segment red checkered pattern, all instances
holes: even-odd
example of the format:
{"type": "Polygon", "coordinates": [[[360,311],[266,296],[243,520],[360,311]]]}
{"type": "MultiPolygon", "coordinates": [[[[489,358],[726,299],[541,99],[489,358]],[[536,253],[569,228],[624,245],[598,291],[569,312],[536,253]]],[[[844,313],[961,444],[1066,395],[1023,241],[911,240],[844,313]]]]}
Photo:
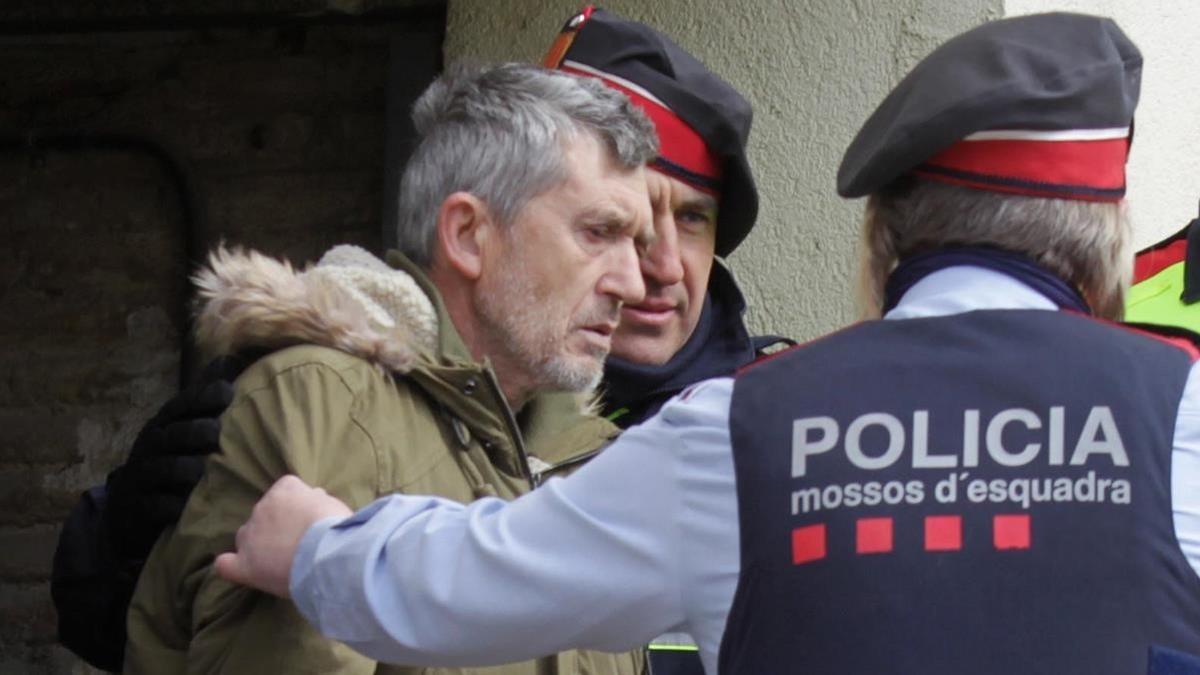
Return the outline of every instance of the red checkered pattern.
{"type": "Polygon", "coordinates": [[[995,548],[999,550],[1020,549],[1029,549],[1031,545],[1031,520],[1029,514],[1018,514],[1016,515],[995,515],[993,521],[993,540],[995,548]]]}
{"type": "Polygon", "coordinates": [[[962,525],[960,516],[948,515],[940,516],[927,516],[924,521],[925,545],[925,551],[956,551],[962,549],[962,525]]]}
{"type": "MultiPolygon", "coordinates": [[[[854,531],[855,552],[859,555],[891,554],[895,549],[895,523],[892,517],[868,517],[856,519],[854,531]]],[[[922,519],[923,531],[923,550],[934,553],[960,551],[963,547],[963,521],[960,515],[940,514],[927,516],[922,519]]],[[[1030,514],[999,514],[992,517],[992,540],[994,549],[1002,551],[1031,549],[1032,544],[1032,520],[1030,514]]],[[[842,537],[841,531],[830,532],[824,522],[793,529],[791,535],[792,564],[803,564],[825,559],[829,550],[829,536],[842,537]]]]}
{"type": "Polygon", "coordinates": [[[826,528],[824,524],[818,524],[795,529],[792,533],[793,564],[801,564],[825,558],[826,552],[826,528]]]}
{"type": "Polygon", "coordinates": [[[860,554],[887,553],[893,551],[893,520],[889,518],[862,518],[856,522],[856,552],[860,554]]]}

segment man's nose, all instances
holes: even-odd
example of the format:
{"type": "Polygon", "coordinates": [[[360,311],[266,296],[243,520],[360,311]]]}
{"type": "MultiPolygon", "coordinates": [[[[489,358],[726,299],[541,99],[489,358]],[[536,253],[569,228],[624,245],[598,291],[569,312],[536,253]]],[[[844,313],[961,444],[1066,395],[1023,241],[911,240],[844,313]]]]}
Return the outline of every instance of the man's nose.
{"type": "Polygon", "coordinates": [[[641,302],[645,297],[646,286],[643,280],[638,251],[631,238],[612,251],[610,266],[600,280],[599,291],[625,304],[635,304],[641,302]]]}
{"type": "Polygon", "coordinates": [[[654,239],[641,255],[640,266],[648,286],[666,287],[680,282],[683,277],[683,268],[679,250],[678,235],[673,213],[669,212],[654,215],[654,239]]]}

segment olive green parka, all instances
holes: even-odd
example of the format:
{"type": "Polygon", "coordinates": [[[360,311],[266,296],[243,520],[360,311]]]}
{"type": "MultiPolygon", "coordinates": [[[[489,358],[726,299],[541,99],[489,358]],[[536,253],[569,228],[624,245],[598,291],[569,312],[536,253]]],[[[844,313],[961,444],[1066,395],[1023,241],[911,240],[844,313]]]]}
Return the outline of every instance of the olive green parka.
{"type": "Polygon", "coordinates": [[[279,477],[290,472],[358,509],[391,493],[433,494],[465,502],[487,495],[511,499],[525,492],[545,474],[572,469],[612,438],[617,429],[592,413],[578,395],[539,395],[516,414],[508,407],[491,368],[474,360],[446,314],[438,293],[420,270],[396,253],[389,255],[390,268],[360,249],[337,246],[314,267],[301,272],[258,254],[219,252],[197,279],[205,302],[196,326],[199,342],[218,355],[256,347],[273,350],[237,379],[235,400],[221,419],[221,451],[208,460],[205,476],[192,495],[178,525],[159,540],[141,575],[129,612],[126,674],[223,673],[273,675],[277,673],[545,675],[636,675],[644,671],[644,655],[573,651],[518,664],[486,668],[426,668],[379,664],[317,633],[289,602],[216,578],[211,565],[217,553],[233,549],[234,535],[262,493],[279,477]]]}

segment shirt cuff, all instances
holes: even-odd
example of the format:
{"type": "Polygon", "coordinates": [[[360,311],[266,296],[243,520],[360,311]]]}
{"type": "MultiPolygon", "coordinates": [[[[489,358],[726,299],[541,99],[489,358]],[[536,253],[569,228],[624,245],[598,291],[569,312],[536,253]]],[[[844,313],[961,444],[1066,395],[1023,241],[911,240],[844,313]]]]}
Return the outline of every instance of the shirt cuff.
{"type": "Polygon", "coordinates": [[[313,575],[319,546],[322,539],[337,523],[341,522],[343,518],[332,516],[318,521],[309,527],[302,538],[293,558],[289,576],[289,592],[295,604],[305,618],[315,626],[319,626],[319,607],[322,590],[317,582],[319,578],[313,575]]]}

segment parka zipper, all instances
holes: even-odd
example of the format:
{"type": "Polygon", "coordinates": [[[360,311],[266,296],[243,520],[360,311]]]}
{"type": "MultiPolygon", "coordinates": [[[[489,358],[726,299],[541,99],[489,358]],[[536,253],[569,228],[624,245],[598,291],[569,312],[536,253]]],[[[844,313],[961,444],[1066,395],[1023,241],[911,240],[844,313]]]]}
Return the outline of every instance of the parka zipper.
{"type": "Polygon", "coordinates": [[[599,453],[610,444],[606,443],[600,447],[580,455],[568,459],[553,465],[549,465],[536,474],[539,482],[545,477],[554,474],[560,470],[582,464],[590,460],[599,454],[599,453]]]}
{"type": "Polygon", "coordinates": [[[527,451],[524,444],[523,437],[518,426],[510,404],[504,396],[494,373],[490,368],[484,368],[483,372],[497,399],[502,402],[503,416],[516,450],[521,469],[532,490],[540,484],[541,473],[535,475],[530,468],[527,451]]]}

